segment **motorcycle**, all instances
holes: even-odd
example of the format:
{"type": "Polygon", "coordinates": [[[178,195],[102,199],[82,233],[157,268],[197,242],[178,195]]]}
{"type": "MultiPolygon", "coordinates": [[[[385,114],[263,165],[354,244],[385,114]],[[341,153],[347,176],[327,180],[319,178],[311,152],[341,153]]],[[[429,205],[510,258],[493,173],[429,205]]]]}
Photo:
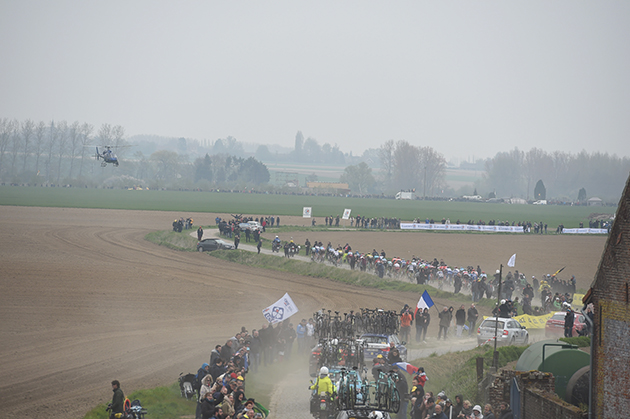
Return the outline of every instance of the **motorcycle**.
{"type": "MultiPolygon", "coordinates": [[[[148,411],[142,407],[140,401],[136,399],[132,402],[129,401],[129,399],[126,399],[124,405],[124,413],[119,413],[113,414],[113,417],[117,419],[144,419],[144,415],[148,413],[148,411]]],[[[106,412],[110,412],[112,408],[112,404],[110,402],[106,408],[106,412]]]]}
{"type": "Polygon", "coordinates": [[[279,252],[281,248],[282,247],[280,242],[278,242],[274,241],[273,243],[272,241],[272,252],[279,252]]]}
{"type": "Polygon", "coordinates": [[[299,253],[300,247],[301,246],[297,245],[293,244],[294,245],[290,245],[289,248],[288,253],[289,257],[292,257],[299,253]]]}
{"type": "Polygon", "coordinates": [[[310,412],[315,419],[330,419],[335,417],[335,411],[334,404],[331,398],[327,393],[323,392],[320,394],[314,393],[311,400],[311,405],[310,412]]]}

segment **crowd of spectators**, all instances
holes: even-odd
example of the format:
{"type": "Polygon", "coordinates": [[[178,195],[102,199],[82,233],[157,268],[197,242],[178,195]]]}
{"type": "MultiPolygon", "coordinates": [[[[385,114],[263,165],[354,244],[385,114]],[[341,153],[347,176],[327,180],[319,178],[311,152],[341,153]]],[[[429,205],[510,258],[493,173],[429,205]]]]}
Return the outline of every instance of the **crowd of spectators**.
{"type": "MultiPolygon", "coordinates": [[[[456,395],[452,401],[443,391],[434,396],[433,392],[425,392],[420,375],[416,375],[411,382],[413,382],[410,397],[410,415],[411,419],[513,419],[513,414],[508,402],[504,402],[500,403],[496,412],[491,404],[485,404],[483,407],[479,404],[473,404],[470,400],[464,399],[462,395],[456,395]]],[[[399,415],[398,417],[408,417],[399,415]]]]}
{"type": "Polygon", "coordinates": [[[256,374],[261,365],[267,366],[288,361],[294,351],[293,346],[297,342],[297,353],[301,355],[308,354],[315,343],[313,319],[302,319],[296,328],[289,319],[274,325],[264,322],[260,329],[254,329],[250,332],[243,326],[241,330],[222,344],[217,344],[211,352],[208,362],[203,364],[196,374],[195,380],[198,399],[196,419],[250,419],[264,417],[264,408],[253,399],[246,396],[246,378],[249,373],[256,374]]]}

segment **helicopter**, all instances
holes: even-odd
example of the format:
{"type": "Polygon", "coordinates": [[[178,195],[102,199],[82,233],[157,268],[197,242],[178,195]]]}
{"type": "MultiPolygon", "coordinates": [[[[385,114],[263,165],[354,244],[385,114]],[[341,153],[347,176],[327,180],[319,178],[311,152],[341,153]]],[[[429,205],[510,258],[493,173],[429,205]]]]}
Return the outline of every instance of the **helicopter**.
{"type": "Polygon", "coordinates": [[[103,151],[99,152],[98,146],[96,146],[96,152],[95,157],[97,161],[102,159],[101,166],[104,167],[109,163],[113,164],[117,168],[119,165],[118,157],[116,155],[112,150],[112,146],[105,146],[103,151]]]}

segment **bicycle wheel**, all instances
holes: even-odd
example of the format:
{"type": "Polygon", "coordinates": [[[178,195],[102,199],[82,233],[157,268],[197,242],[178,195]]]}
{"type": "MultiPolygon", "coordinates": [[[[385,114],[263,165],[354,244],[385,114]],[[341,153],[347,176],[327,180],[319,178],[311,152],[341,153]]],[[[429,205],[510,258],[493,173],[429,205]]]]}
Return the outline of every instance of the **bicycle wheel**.
{"type": "Polygon", "coordinates": [[[351,385],[347,394],[347,404],[346,402],[347,409],[351,409],[350,410],[354,409],[356,401],[356,390],[354,385],[351,385]]]}
{"type": "Polygon", "coordinates": [[[393,389],[390,400],[390,406],[389,406],[392,412],[397,413],[399,412],[401,400],[400,399],[400,395],[397,389],[393,387],[393,389]]]}

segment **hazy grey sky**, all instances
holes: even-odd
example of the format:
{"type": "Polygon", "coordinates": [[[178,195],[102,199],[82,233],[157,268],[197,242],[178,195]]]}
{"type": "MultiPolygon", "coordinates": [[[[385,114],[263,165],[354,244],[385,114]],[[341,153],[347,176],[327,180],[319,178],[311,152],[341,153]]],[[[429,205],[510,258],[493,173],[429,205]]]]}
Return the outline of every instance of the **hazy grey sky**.
{"type": "Polygon", "coordinates": [[[58,1],[0,0],[0,117],[48,121],[52,119],[124,126],[127,135],[150,134],[213,140],[230,135],[244,142],[293,145],[296,131],[356,154],[391,139],[432,146],[450,158],[486,157],[515,147],[576,152],[583,149],[630,156],[630,1],[618,1],[248,1],[58,1]]]}

